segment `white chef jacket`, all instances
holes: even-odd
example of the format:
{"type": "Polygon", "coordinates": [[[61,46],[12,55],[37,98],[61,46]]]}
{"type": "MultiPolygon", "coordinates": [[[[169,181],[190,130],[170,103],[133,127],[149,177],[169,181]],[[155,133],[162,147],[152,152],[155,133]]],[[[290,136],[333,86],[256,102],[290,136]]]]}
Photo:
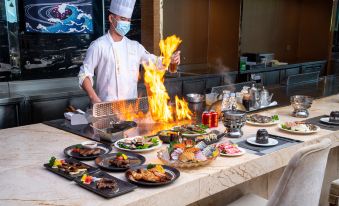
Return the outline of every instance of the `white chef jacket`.
{"type": "Polygon", "coordinates": [[[87,51],[83,64],[80,69],[79,76],[78,74],[80,87],[87,76],[90,79],[93,87],[93,76],[96,75],[96,91],[99,97],[103,101],[109,101],[131,99],[137,98],[137,87],[139,72],[139,67],[142,62],[150,60],[158,64],[162,60],[152,54],[148,53],[142,45],[136,41],[133,41],[124,36],[120,42],[114,42],[109,32],[107,34],[93,41],[87,51]]]}

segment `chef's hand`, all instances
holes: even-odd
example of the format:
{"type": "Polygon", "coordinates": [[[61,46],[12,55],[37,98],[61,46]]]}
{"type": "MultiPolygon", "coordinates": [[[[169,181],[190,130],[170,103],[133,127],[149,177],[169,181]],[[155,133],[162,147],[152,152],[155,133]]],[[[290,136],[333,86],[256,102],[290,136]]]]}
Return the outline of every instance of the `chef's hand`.
{"type": "Polygon", "coordinates": [[[90,97],[91,103],[93,104],[102,102],[100,98],[96,95],[93,95],[93,97],[90,97]]]}
{"type": "Polygon", "coordinates": [[[171,58],[171,63],[174,64],[175,64],[179,65],[180,63],[180,59],[181,61],[180,56],[181,51],[178,51],[174,53],[171,58]]]}

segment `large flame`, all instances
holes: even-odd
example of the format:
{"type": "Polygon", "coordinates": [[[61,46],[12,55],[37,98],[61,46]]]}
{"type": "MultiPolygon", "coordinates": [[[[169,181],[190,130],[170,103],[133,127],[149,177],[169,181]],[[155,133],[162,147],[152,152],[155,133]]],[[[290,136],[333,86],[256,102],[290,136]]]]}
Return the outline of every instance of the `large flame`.
{"type": "Polygon", "coordinates": [[[176,51],[179,45],[182,41],[180,38],[175,35],[173,35],[168,37],[164,40],[161,40],[159,44],[161,55],[162,56],[164,57],[162,61],[163,65],[166,69],[168,68],[171,62],[171,58],[172,54],[176,51]]]}
{"type": "Polygon", "coordinates": [[[143,66],[145,70],[144,78],[144,82],[146,83],[148,90],[147,88],[149,107],[152,117],[154,121],[160,121],[169,122],[173,120],[172,111],[171,107],[168,104],[170,98],[167,92],[163,82],[164,82],[164,76],[166,71],[157,69],[156,65],[151,61],[149,61],[147,65],[147,63],[143,63],[143,66]]]}
{"type": "MultiPolygon", "coordinates": [[[[170,98],[167,92],[166,88],[164,84],[164,76],[167,70],[157,68],[156,64],[149,59],[149,62],[145,62],[141,65],[143,65],[145,71],[144,76],[144,80],[147,90],[148,99],[149,107],[149,113],[145,114],[141,112],[129,112],[132,111],[138,111],[139,103],[133,104],[126,104],[122,105],[122,108],[125,108],[125,111],[121,111],[122,116],[121,117],[126,120],[145,119],[151,118],[153,122],[168,123],[178,121],[187,120],[191,120],[192,116],[191,117],[192,113],[188,107],[188,103],[184,99],[180,99],[179,97],[175,96],[175,105],[171,106],[170,103],[170,98]]],[[[174,35],[173,36],[167,37],[166,40],[161,40],[159,44],[161,51],[161,53],[164,58],[162,64],[167,69],[171,61],[171,57],[181,42],[180,38],[179,38],[174,35]]]]}

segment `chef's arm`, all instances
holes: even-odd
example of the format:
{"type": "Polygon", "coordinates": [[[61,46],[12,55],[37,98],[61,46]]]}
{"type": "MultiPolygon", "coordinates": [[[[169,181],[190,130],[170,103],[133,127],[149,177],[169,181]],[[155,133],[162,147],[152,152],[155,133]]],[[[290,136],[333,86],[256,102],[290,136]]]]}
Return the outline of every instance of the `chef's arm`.
{"type": "Polygon", "coordinates": [[[92,84],[91,80],[87,77],[83,80],[82,85],[82,87],[88,95],[92,104],[101,102],[101,100],[96,93],[92,85],[92,84]]]}
{"type": "Polygon", "coordinates": [[[94,82],[93,77],[95,73],[95,68],[97,68],[98,64],[98,59],[99,61],[101,55],[100,53],[100,49],[96,42],[95,42],[91,44],[86,53],[86,56],[84,60],[83,64],[80,68],[79,75],[78,74],[79,81],[79,85],[88,95],[90,99],[92,104],[97,103],[102,101],[100,99],[93,88],[94,82]]]}

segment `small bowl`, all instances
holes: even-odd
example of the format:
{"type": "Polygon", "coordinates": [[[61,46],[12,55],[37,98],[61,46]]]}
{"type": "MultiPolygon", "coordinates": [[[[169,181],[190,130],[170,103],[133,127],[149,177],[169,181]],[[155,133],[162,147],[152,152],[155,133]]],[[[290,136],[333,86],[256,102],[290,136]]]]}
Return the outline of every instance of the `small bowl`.
{"type": "Polygon", "coordinates": [[[81,145],[85,148],[92,149],[96,148],[98,143],[93,141],[84,141],[86,142],[82,142],[81,145]]]}
{"type": "Polygon", "coordinates": [[[195,103],[199,103],[204,101],[204,95],[193,93],[188,94],[186,95],[188,102],[195,103]]]}

